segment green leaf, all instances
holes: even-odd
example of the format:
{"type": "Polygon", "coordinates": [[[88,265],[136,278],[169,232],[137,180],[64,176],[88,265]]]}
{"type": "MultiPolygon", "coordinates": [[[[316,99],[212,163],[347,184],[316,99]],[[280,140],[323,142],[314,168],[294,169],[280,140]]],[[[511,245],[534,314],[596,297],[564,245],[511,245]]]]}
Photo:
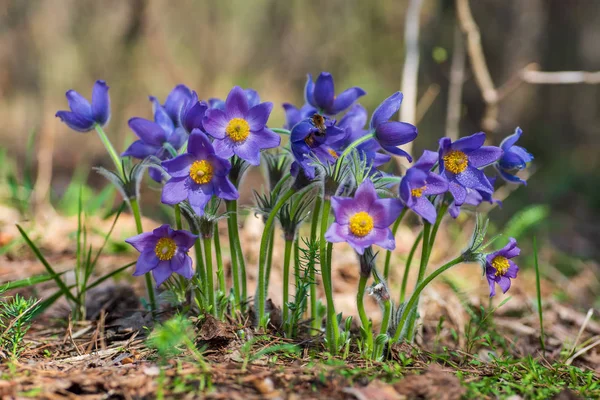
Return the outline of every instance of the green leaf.
{"type": "MultiPolygon", "coordinates": [[[[4,291],[16,289],[30,286],[52,280],[54,277],[48,274],[41,274],[43,275],[38,275],[24,279],[8,282],[1,286],[0,287],[0,293],[4,291]]],[[[57,274],[60,276],[67,272],[67,271],[57,274]]]]}

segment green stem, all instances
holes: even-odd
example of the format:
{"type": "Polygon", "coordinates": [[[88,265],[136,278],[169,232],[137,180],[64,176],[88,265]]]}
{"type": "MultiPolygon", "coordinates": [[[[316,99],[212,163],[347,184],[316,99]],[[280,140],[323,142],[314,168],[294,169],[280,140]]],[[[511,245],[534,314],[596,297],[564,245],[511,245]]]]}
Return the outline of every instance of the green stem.
{"type": "Polygon", "coordinates": [[[299,246],[299,236],[297,235],[294,241],[294,268],[295,284],[296,292],[295,290],[295,295],[297,295],[298,288],[300,284],[300,268],[299,257],[300,253],[299,246]]]}
{"type": "Polygon", "coordinates": [[[398,326],[394,335],[393,342],[397,342],[399,339],[404,325],[407,321],[407,317],[411,314],[410,310],[416,307],[419,298],[421,293],[426,286],[434,279],[441,274],[453,266],[463,262],[463,257],[462,255],[458,257],[445,264],[441,267],[436,270],[426,278],[416,287],[415,292],[411,296],[408,302],[401,315],[398,326]]]}
{"type": "Polygon", "coordinates": [[[270,280],[272,265],[272,260],[274,249],[274,229],[270,229],[272,230],[269,233],[269,237],[267,258],[267,262],[265,276],[265,293],[268,293],[269,283],[270,285],[270,280]]]}
{"type": "Polygon", "coordinates": [[[418,247],[423,236],[423,231],[421,231],[416,238],[410,251],[407,259],[403,277],[400,294],[400,303],[404,302],[408,279],[411,266],[417,247],[418,247]]]}
{"type": "MultiPolygon", "coordinates": [[[[202,248],[201,239],[197,238],[194,244],[196,264],[196,274],[197,282],[201,288],[201,291],[204,297],[207,298],[207,281],[202,248]]],[[[191,228],[192,232],[197,235],[199,234],[198,230],[192,225],[191,228]]],[[[204,299],[197,299],[200,304],[205,304],[204,299]]]]}
{"type": "MultiPolygon", "coordinates": [[[[418,275],[415,287],[418,287],[422,281],[426,272],[430,251],[429,244],[431,228],[431,224],[425,221],[424,224],[422,244],[422,248],[420,264],[419,268],[418,275]]],[[[408,325],[407,336],[409,340],[412,340],[412,334],[416,322],[417,314],[417,308],[418,304],[416,304],[414,310],[410,310],[408,317],[408,325]]]]}
{"type": "Polygon", "coordinates": [[[289,275],[291,256],[291,252],[294,241],[285,240],[285,244],[283,270],[283,318],[284,330],[287,331],[287,325],[289,324],[288,317],[289,310],[288,306],[289,296],[289,275]]]}
{"type": "Polygon", "coordinates": [[[228,231],[232,269],[232,276],[235,302],[241,306],[242,302],[246,300],[245,286],[245,272],[243,274],[244,278],[243,283],[244,288],[241,295],[240,290],[240,268],[245,271],[245,267],[243,257],[241,254],[241,246],[239,240],[239,233],[237,221],[237,200],[232,200],[230,201],[226,201],[226,208],[229,214],[227,220],[228,231]]]}
{"type": "MultiPolygon", "coordinates": [[[[321,327],[321,322],[318,318],[317,300],[316,273],[314,266],[309,272],[310,282],[310,315],[312,322],[312,327],[317,333],[321,327]]],[[[317,196],[315,200],[311,224],[310,243],[315,243],[319,222],[320,212],[322,201],[321,197],[317,196]]]]}
{"type": "Polygon", "coordinates": [[[373,349],[373,335],[371,327],[371,323],[366,313],[364,305],[364,297],[368,276],[361,275],[359,280],[359,284],[356,299],[359,316],[363,330],[366,335],[363,350],[364,348],[364,356],[368,359],[370,359],[372,355],[371,353],[373,349]]]}
{"type": "Polygon", "coordinates": [[[280,128],[268,128],[272,131],[279,134],[290,135],[291,132],[289,130],[280,128]]]}
{"type": "Polygon", "coordinates": [[[223,263],[221,250],[220,245],[220,239],[219,234],[218,223],[214,223],[214,234],[213,238],[215,249],[215,253],[217,265],[217,274],[219,281],[219,288],[226,296],[227,292],[225,278],[223,263]]]}
{"type": "Polygon", "coordinates": [[[211,239],[210,237],[203,238],[205,257],[205,261],[207,276],[207,295],[209,302],[209,306],[211,309],[211,314],[216,317],[217,315],[216,302],[214,286],[214,281],[212,260],[211,239]]]}
{"type": "Polygon", "coordinates": [[[95,124],[95,129],[97,132],[99,137],[110,156],[120,176],[123,177],[125,176],[121,159],[111,143],[103,129],[99,124],[95,124]]]}
{"type": "Polygon", "coordinates": [[[337,339],[339,335],[339,329],[335,309],[333,296],[331,270],[331,264],[327,262],[329,259],[327,251],[327,242],[325,239],[325,234],[327,230],[331,204],[330,200],[323,199],[322,214],[320,224],[320,260],[323,284],[326,296],[327,304],[327,336],[329,347],[331,354],[335,355],[338,349],[337,344],[337,339]]]}
{"type": "MultiPolygon", "coordinates": [[[[399,216],[394,223],[393,227],[392,228],[392,234],[395,239],[395,237],[398,229],[402,220],[406,214],[409,207],[405,207],[402,211],[399,216]]],[[[386,281],[388,281],[389,275],[389,269],[392,252],[391,250],[387,250],[386,255],[384,267],[384,277],[386,281]]]]}
{"type": "Polygon", "coordinates": [[[261,241],[258,271],[258,280],[256,300],[256,309],[259,327],[264,328],[266,327],[265,309],[266,297],[266,291],[265,274],[269,234],[273,227],[276,215],[283,206],[296,191],[294,188],[290,188],[278,201],[271,212],[266,222],[261,241]]]}
{"type": "Polygon", "coordinates": [[[178,230],[182,230],[182,226],[181,211],[179,204],[175,204],[174,209],[175,221],[176,227],[178,230]]]}
{"type": "MultiPolygon", "coordinates": [[[[145,281],[150,305],[152,313],[155,314],[157,310],[157,306],[155,296],[154,288],[152,280],[151,273],[149,272],[145,274],[145,281]]],[[[131,198],[130,203],[131,209],[135,219],[136,227],[138,234],[143,233],[143,229],[141,219],[141,214],[140,209],[137,198],[131,198]]]]}

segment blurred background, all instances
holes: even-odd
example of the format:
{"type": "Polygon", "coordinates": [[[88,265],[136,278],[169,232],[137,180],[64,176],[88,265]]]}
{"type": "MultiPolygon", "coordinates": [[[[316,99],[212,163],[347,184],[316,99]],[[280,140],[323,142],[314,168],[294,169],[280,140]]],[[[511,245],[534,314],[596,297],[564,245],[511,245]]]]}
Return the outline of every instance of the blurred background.
{"type": "MultiPolygon", "coordinates": [[[[68,106],[63,93],[72,88],[89,98],[94,80],[103,78],[111,86],[112,118],[105,130],[120,152],[134,139],[126,121],[134,115],[152,119],[149,94],[163,100],[175,84],[184,83],[198,92],[200,98],[225,97],[233,84],[256,89],[264,100],[276,104],[269,125],[280,126],[284,123],[283,101],[301,106],[306,74],[328,71],[334,75],[338,92],[355,84],[369,92],[360,102],[370,111],[393,92],[401,89],[405,52],[404,32],[408,1],[307,0],[199,1],[135,0],[0,0],[0,133],[4,164],[13,164],[20,175],[27,164],[34,191],[28,201],[39,203],[52,196],[58,200],[68,189],[75,171],[87,171],[94,165],[111,166],[97,135],[72,132],[53,115],[68,106]]],[[[508,196],[502,210],[492,210],[492,217],[500,225],[525,208],[544,204],[549,208],[536,208],[539,219],[532,234],[544,237],[552,247],[580,260],[600,259],[600,156],[600,84],[548,85],[518,84],[498,103],[497,124],[483,125],[486,106],[466,59],[460,111],[460,136],[486,129],[495,145],[519,126],[525,131],[520,143],[535,155],[534,172],[527,187],[519,187],[508,196]]],[[[470,2],[493,82],[498,87],[514,81],[520,70],[535,62],[541,71],[600,70],[600,2],[588,0],[482,0],[470,2]]],[[[413,152],[417,157],[424,148],[434,149],[445,132],[450,74],[455,45],[456,13],[454,1],[424,0],[420,14],[420,60],[417,98],[421,99],[419,133],[413,152]]],[[[100,191],[107,184],[102,178],[91,173],[87,180],[100,191]]]]}

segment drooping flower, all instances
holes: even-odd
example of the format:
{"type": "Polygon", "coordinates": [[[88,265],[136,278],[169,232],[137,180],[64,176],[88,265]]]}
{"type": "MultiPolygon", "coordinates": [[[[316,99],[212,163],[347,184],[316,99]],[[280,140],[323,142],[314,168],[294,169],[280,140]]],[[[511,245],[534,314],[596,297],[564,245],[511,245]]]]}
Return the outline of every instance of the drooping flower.
{"type": "Polygon", "coordinates": [[[525,148],[514,145],[522,135],[522,131],[518,126],[513,134],[507,137],[501,142],[500,146],[504,153],[495,165],[502,178],[508,182],[527,185],[526,181],[519,178],[515,173],[517,171],[523,170],[528,162],[531,162],[534,158],[525,148]]]}
{"type": "Polygon", "coordinates": [[[205,206],[213,195],[226,200],[234,200],[239,197],[239,193],[229,179],[228,174],[231,168],[230,162],[216,155],[213,146],[207,136],[196,128],[189,137],[187,152],[172,159],[161,163],[171,177],[163,187],[161,201],[166,204],[175,205],[187,199],[194,210],[199,216],[203,215],[205,206]]]}
{"type": "Polygon", "coordinates": [[[403,96],[401,92],[397,92],[382,102],[373,113],[370,123],[371,130],[375,132],[376,139],[383,149],[393,154],[407,158],[412,163],[412,158],[408,153],[398,148],[398,146],[411,142],[418,136],[417,128],[413,125],[408,123],[396,121],[390,121],[390,119],[400,108],[402,102],[403,96]]]}
{"type": "Polygon", "coordinates": [[[206,132],[215,138],[214,147],[217,154],[223,158],[227,158],[236,155],[253,165],[260,165],[260,150],[278,147],[281,140],[280,136],[268,129],[266,124],[272,109],[272,103],[268,102],[258,104],[250,108],[246,95],[242,89],[236,86],[230,92],[226,100],[224,110],[216,109],[208,109],[202,122],[206,132]]]}
{"type": "MultiPolygon", "coordinates": [[[[249,88],[243,90],[246,96],[248,103],[248,107],[251,108],[259,104],[260,102],[260,97],[257,91],[249,88]]],[[[226,102],[220,99],[216,98],[212,98],[208,101],[210,108],[219,109],[225,111],[226,102]]]]}
{"type": "Polygon", "coordinates": [[[193,275],[192,261],[188,254],[189,249],[193,246],[197,236],[185,230],[173,230],[169,225],[165,224],[155,229],[151,232],[146,232],[124,240],[141,253],[138,259],[133,275],[136,276],[142,275],[148,272],[152,272],[157,287],[170,277],[172,273],[176,273],[187,279],[191,279],[193,275]]]}
{"type": "Polygon", "coordinates": [[[286,116],[286,124],[284,125],[284,129],[292,130],[296,124],[305,119],[310,117],[318,111],[309,104],[305,104],[299,109],[293,105],[289,103],[285,103],[281,106],[283,106],[286,116]]]}
{"type": "MultiPolygon", "coordinates": [[[[162,106],[175,126],[180,126],[180,114],[183,107],[193,99],[193,92],[186,86],[182,84],[179,84],[170,92],[162,106]]],[[[154,97],[150,95],[150,99],[155,107],[161,103],[154,97]]]]}
{"type": "Polygon", "coordinates": [[[483,146],[485,139],[485,133],[481,132],[469,136],[461,138],[454,142],[449,138],[445,137],[440,139],[439,144],[439,165],[440,173],[446,177],[449,183],[449,189],[455,200],[456,205],[461,205],[465,202],[467,194],[467,189],[472,189],[490,194],[493,194],[493,187],[485,175],[483,171],[479,169],[491,164],[498,160],[502,156],[502,151],[499,147],[491,146],[483,146]]]}
{"type": "Polygon", "coordinates": [[[519,270],[518,266],[510,259],[516,257],[520,254],[520,250],[515,239],[510,237],[508,244],[500,250],[487,255],[486,258],[486,274],[490,289],[490,297],[492,297],[496,294],[495,287],[496,282],[501,288],[504,294],[507,292],[511,286],[511,279],[515,279],[519,270]]]}
{"type": "Polygon", "coordinates": [[[314,83],[312,80],[312,76],[308,73],[305,89],[305,97],[306,103],[328,115],[335,115],[343,111],[349,107],[360,97],[366,94],[364,90],[358,87],[352,87],[335,96],[334,80],[330,73],[326,72],[322,72],[314,83]]]}
{"type": "Polygon", "coordinates": [[[81,132],[87,132],[94,129],[95,124],[102,126],[106,125],[110,118],[110,98],[108,92],[109,88],[104,80],[97,80],[94,85],[92,93],[92,104],[80,94],[73,90],[66,91],[66,95],[71,111],[58,111],[55,115],[72,129],[81,132]]]}
{"type": "Polygon", "coordinates": [[[335,125],[335,121],[315,113],[312,117],[306,119],[295,125],[291,132],[290,137],[291,148],[295,161],[293,165],[293,170],[299,171],[301,169],[310,180],[315,177],[314,157],[324,164],[333,164],[339,155],[334,149],[345,139],[345,131],[335,125]]]}
{"type": "MultiPolygon", "coordinates": [[[[154,122],[138,117],[131,118],[128,123],[130,127],[140,139],[131,144],[126,151],[122,153],[122,157],[129,156],[140,159],[153,155],[161,160],[165,160],[173,157],[171,150],[179,150],[187,138],[187,134],[182,127],[176,127],[176,126],[164,107],[157,103],[154,106],[154,122]]],[[[149,168],[149,174],[152,179],[158,182],[162,182],[162,174],[160,170],[156,168],[149,168]]]]}
{"type": "Polygon", "coordinates": [[[431,224],[435,223],[437,215],[436,210],[434,206],[426,196],[437,195],[448,192],[448,182],[442,177],[430,171],[437,161],[438,155],[432,151],[425,150],[423,154],[415,164],[414,166],[408,169],[400,184],[399,190],[400,198],[404,205],[408,207],[431,224]]]}
{"type": "MultiPolygon", "coordinates": [[[[491,204],[496,204],[502,208],[502,202],[499,200],[493,199],[492,194],[487,192],[479,191],[472,189],[467,189],[467,194],[465,200],[462,205],[457,205],[454,200],[449,206],[448,211],[451,216],[456,219],[460,213],[463,206],[467,205],[475,207],[479,206],[483,201],[488,202],[491,204]]],[[[488,178],[488,179],[493,188],[497,178],[488,178]]]]}
{"type": "Polygon", "coordinates": [[[400,201],[392,198],[380,199],[377,194],[373,183],[369,180],[365,180],[360,184],[353,198],[338,197],[334,196],[331,199],[331,206],[336,220],[328,229],[325,236],[326,240],[333,243],[346,242],[359,254],[363,254],[365,249],[372,245],[377,245],[385,249],[391,250],[395,249],[395,239],[389,227],[398,217],[403,207],[400,201]]]}

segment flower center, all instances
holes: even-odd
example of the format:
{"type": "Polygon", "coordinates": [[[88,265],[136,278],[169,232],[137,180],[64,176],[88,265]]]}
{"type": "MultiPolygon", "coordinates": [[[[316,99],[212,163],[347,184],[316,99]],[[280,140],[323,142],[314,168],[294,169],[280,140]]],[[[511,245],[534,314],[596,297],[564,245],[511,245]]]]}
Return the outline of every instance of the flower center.
{"type": "Polygon", "coordinates": [[[461,173],[467,168],[468,164],[468,159],[467,155],[463,152],[458,150],[452,150],[443,156],[444,165],[445,169],[446,169],[455,174],[461,173]]]}
{"type": "Polygon", "coordinates": [[[159,239],[155,247],[155,253],[158,259],[162,261],[171,260],[173,257],[177,248],[175,241],[172,238],[164,237],[159,239]]]}
{"type": "Polygon", "coordinates": [[[332,156],[334,159],[338,159],[339,156],[338,155],[333,149],[328,149],[328,151],[332,156]]]}
{"type": "Polygon", "coordinates": [[[502,256],[497,256],[492,260],[491,264],[496,270],[495,276],[501,276],[505,275],[510,266],[509,262],[507,258],[502,256]]]}
{"type": "Polygon", "coordinates": [[[213,174],[213,166],[206,160],[198,160],[191,165],[189,175],[192,180],[198,184],[204,184],[208,183],[212,180],[213,174]]]}
{"type": "Polygon", "coordinates": [[[234,118],[230,120],[226,128],[226,133],[233,142],[241,142],[245,140],[249,136],[250,132],[250,128],[249,124],[245,119],[239,118],[234,118]]]}
{"type": "Polygon", "coordinates": [[[373,220],[371,216],[366,212],[362,211],[353,215],[349,220],[349,226],[350,232],[356,236],[361,237],[365,236],[371,232],[374,226],[373,220]]]}
{"type": "Polygon", "coordinates": [[[422,186],[422,187],[414,189],[411,190],[411,195],[414,197],[419,198],[423,195],[423,191],[426,189],[426,186],[422,186]]]}

